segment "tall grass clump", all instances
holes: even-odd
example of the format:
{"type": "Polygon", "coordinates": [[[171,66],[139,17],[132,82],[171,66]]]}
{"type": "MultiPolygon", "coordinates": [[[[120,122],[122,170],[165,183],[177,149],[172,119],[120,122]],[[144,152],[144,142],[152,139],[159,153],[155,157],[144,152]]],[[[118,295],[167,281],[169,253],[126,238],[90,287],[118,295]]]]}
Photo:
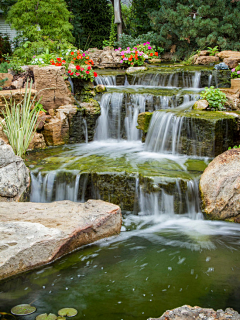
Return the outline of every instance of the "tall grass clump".
{"type": "Polygon", "coordinates": [[[8,138],[9,142],[13,149],[16,155],[21,156],[25,153],[28,148],[30,142],[33,135],[36,130],[36,124],[39,113],[38,105],[40,100],[35,104],[36,95],[32,101],[31,98],[32,82],[31,80],[29,91],[28,90],[28,81],[27,83],[23,100],[18,104],[14,101],[10,100],[10,104],[5,100],[6,104],[5,107],[5,111],[2,111],[4,117],[5,123],[3,121],[3,129],[8,138]]]}

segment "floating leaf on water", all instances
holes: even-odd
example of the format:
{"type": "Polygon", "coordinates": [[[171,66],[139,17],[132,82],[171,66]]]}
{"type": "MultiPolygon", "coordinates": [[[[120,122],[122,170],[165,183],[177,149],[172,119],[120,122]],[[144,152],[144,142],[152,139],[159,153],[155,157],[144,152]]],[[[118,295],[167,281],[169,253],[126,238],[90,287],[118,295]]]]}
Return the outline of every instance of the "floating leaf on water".
{"type": "Polygon", "coordinates": [[[60,316],[59,317],[58,315],[57,320],[66,320],[66,317],[60,316]]]}
{"type": "Polygon", "coordinates": [[[61,316],[65,316],[72,317],[76,315],[77,315],[77,310],[73,308],[62,308],[64,309],[60,309],[58,312],[59,315],[61,316]]]}
{"type": "Polygon", "coordinates": [[[44,313],[46,314],[41,314],[36,317],[36,320],[56,320],[57,318],[57,316],[56,315],[51,313],[50,314],[44,313]]]}
{"type": "Polygon", "coordinates": [[[34,313],[36,311],[36,307],[32,306],[28,304],[21,304],[16,306],[11,309],[11,313],[15,315],[28,315],[34,313]]]}

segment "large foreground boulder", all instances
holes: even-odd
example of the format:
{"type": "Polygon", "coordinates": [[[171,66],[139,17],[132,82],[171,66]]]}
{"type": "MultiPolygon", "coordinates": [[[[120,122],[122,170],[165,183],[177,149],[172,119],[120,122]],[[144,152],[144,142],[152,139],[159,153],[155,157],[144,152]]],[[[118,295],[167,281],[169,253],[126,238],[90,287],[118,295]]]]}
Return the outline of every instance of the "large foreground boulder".
{"type": "Polygon", "coordinates": [[[121,211],[118,206],[99,200],[90,200],[85,203],[77,203],[69,201],[64,201],[49,203],[0,203],[0,280],[7,277],[32,269],[50,262],[82,246],[103,238],[115,235],[120,232],[122,219],[121,215],[121,211]]]}
{"type": "Polygon", "coordinates": [[[228,308],[224,311],[220,309],[216,311],[212,309],[208,308],[202,308],[197,306],[193,307],[192,307],[188,305],[184,305],[184,306],[171,310],[167,310],[160,318],[150,318],[147,320],[201,320],[205,319],[212,320],[230,320],[228,319],[236,320],[240,320],[240,316],[239,313],[230,308],[228,308]]]}
{"type": "Polygon", "coordinates": [[[0,201],[18,201],[22,194],[26,190],[30,183],[30,179],[29,172],[22,158],[15,155],[11,146],[7,144],[0,138],[0,201]]]}
{"type": "Polygon", "coordinates": [[[240,149],[233,149],[225,152],[216,157],[207,167],[201,177],[200,182],[200,190],[202,199],[203,209],[207,216],[212,219],[225,220],[240,222],[240,149]]]}

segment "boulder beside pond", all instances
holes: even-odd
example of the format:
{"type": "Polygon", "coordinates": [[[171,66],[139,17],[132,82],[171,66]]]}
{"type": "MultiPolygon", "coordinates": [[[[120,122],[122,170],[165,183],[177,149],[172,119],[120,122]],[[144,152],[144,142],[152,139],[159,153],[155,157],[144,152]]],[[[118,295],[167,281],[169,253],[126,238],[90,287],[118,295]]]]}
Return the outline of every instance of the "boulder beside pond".
{"type": "Polygon", "coordinates": [[[230,308],[228,308],[224,311],[220,309],[216,311],[210,308],[202,308],[197,306],[193,307],[192,307],[188,305],[184,305],[184,306],[171,310],[167,310],[160,318],[150,318],[147,320],[201,320],[205,319],[218,320],[230,320],[228,319],[236,320],[240,320],[240,314],[236,311],[230,308]]]}
{"type": "Polygon", "coordinates": [[[21,196],[30,184],[30,180],[29,171],[25,165],[23,159],[20,157],[15,155],[11,146],[7,144],[0,138],[0,202],[7,201],[18,201],[21,196]]]}
{"type": "Polygon", "coordinates": [[[69,201],[62,201],[50,203],[23,203],[25,202],[0,203],[0,280],[14,275],[40,266],[55,260],[85,245],[100,239],[118,234],[120,232],[122,219],[120,206],[99,200],[89,200],[85,203],[77,203],[69,201]]]}
{"type": "Polygon", "coordinates": [[[236,222],[240,222],[240,148],[236,149],[232,149],[225,152],[216,157],[208,166],[203,173],[200,180],[200,189],[202,200],[203,210],[207,217],[211,219],[222,220],[228,220],[236,222]]]}

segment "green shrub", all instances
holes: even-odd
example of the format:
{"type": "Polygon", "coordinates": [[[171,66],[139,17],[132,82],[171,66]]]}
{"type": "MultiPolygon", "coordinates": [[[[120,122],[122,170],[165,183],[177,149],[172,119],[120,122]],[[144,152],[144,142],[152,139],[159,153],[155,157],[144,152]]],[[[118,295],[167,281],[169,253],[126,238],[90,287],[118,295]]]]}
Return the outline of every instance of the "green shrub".
{"type": "Polygon", "coordinates": [[[29,92],[28,89],[28,81],[26,86],[24,98],[22,102],[18,104],[15,103],[15,101],[10,101],[10,106],[6,100],[5,110],[2,111],[4,118],[5,122],[2,123],[4,131],[8,138],[9,142],[13,149],[16,155],[21,157],[27,150],[33,134],[36,129],[35,125],[38,117],[39,111],[39,100],[36,104],[35,100],[36,96],[31,102],[31,94],[32,82],[31,80],[29,92]]]}
{"type": "Polygon", "coordinates": [[[235,145],[232,149],[232,147],[227,148],[229,149],[227,150],[236,149],[240,148],[240,145],[238,146],[235,145]]]}
{"type": "Polygon", "coordinates": [[[0,73],[8,73],[8,69],[10,68],[10,64],[7,62],[2,62],[0,65],[0,73]]]}
{"type": "Polygon", "coordinates": [[[210,57],[211,56],[215,56],[215,54],[219,53],[218,48],[218,46],[216,46],[213,48],[209,47],[207,48],[209,52],[210,57]]]}
{"type": "Polygon", "coordinates": [[[3,57],[7,54],[11,54],[11,52],[12,52],[10,43],[9,38],[7,35],[4,35],[0,33],[0,63],[3,63],[5,61],[5,57],[3,57]]]}
{"type": "Polygon", "coordinates": [[[227,101],[226,96],[226,94],[224,93],[219,89],[212,86],[210,88],[206,87],[204,91],[201,92],[201,94],[200,98],[208,101],[209,105],[209,108],[213,108],[215,110],[223,110],[225,109],[225,105],[227,101]]]}
{"type": "Polygon", "coordinates": [[[240,63],[237,67],[232,69],[231,72],[231,76],[233,79],[236,78],[240,78],[240,63]]]}

